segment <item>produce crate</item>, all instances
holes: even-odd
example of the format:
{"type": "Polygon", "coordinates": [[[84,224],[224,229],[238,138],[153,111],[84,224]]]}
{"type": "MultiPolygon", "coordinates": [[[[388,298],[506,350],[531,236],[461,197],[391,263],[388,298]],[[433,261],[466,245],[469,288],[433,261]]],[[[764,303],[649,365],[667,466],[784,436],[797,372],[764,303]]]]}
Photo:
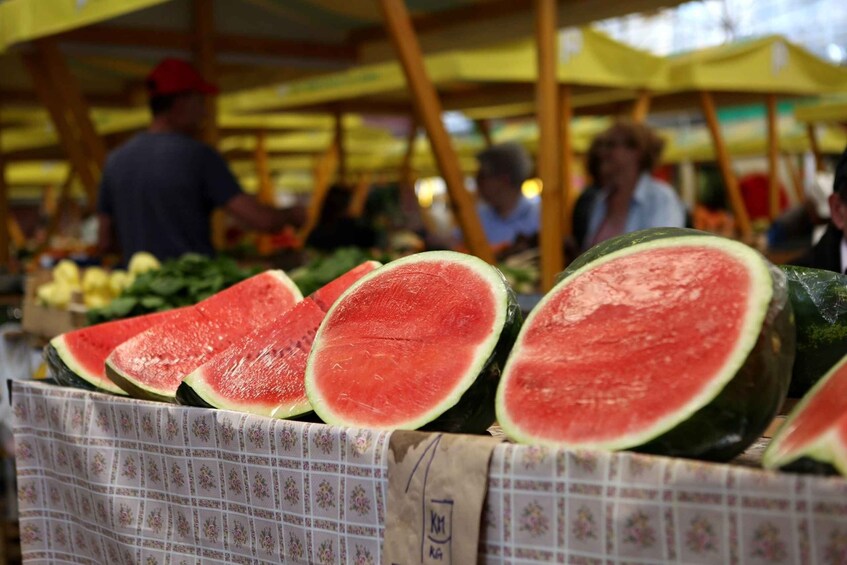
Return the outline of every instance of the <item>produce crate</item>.
{"type": "Polygon", "coordinates": [[[40,285],[52,281],[52,274],[48,271],[38,271],[27,277],[24,296],[22,326],[24,331],[40,340],[48,340],[62,333],[84,326],[86,322],[85,307],[79,296],[74,296],[67,310],[50,307],[39,304],[37,298],[37,290],[40,285]]]}

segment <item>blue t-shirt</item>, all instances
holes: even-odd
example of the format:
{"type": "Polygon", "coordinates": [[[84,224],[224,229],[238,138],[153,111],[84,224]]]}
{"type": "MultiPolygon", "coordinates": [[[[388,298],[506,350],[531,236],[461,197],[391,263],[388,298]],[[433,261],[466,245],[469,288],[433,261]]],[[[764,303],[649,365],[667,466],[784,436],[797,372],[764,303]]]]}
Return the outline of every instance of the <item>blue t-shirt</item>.
{"type": "Polygon", "coordinates": [[[540,198],[529,199],[525,197],[521,197],[517,205],[507,217],[501,217],[488,203],[480,202],[477,209],[478,215],[487,239],[490,245],[513,244],[520,235],[531,237],[539,232],[540,216],[540,198]]]}
{"type": "Polygon", "coordinates": [[[137,135],[109,155],[103,171],[99,192],[98,211],[111,217],[120,247],[125,259],[138,251],[148,251],[161,260],[176,257],[188,252],[212,255],[214,251],[211,240],[211,213],[213,209],[224,205],[242,191],[223,158],[212,148],[183,134],[143,132],[137,135]]]}

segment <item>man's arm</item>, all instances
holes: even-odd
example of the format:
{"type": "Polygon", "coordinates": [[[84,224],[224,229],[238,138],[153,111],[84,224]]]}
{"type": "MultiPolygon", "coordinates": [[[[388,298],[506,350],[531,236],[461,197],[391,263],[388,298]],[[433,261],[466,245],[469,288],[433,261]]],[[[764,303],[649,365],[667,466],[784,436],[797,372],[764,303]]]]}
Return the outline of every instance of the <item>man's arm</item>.
{"type": "Polygon", "coordinates": [[[262,204],[253,196],[245,193],[241,193],[228,200],[224,208],[237,219],[248,227],[259,231],[270,232],[278,231],[289,225],[296,228],[301,227],[305,222],[306,217],[305,210],[301,207],[297,207],[285,209],[280,209],[262,204]]]}

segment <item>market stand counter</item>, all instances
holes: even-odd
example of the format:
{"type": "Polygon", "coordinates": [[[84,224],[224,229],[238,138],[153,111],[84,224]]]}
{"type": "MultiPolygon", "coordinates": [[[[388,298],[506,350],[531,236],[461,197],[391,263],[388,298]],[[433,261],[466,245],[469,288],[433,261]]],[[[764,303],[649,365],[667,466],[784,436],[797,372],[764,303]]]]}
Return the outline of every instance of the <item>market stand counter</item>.
{"type": "MultiPolygon", "coordinates": [[[[385,529],[389,433],[262,418],[244,414],[139,401],[32,382],[13,383],[22,550],[28,563],[183,563],[202,557],[203,563],[381,563],[385,529]]],[[[479,550],[481,563],[529,562],[600,563],[608,559],[644,563],[844,563],[847,558],[847,482],[841,479],[764,472],[737,464],[721,465],[627,453],[573,452],[502,443],[496,446],[491,459],[479,550]]]]}

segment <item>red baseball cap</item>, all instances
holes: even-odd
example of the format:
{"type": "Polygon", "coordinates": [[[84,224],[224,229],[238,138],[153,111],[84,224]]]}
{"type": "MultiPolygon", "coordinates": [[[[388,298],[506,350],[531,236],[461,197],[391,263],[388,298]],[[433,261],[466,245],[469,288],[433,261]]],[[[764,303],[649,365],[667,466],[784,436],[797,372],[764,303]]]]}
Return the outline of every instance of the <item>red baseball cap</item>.
{"type": "Polygon", "coordinates": [[[177,94],[191,92],[197,92],[205,94],[219,94],[219,89],[215,85],[205,81],[198,71],[189,63],[183,60],[172,58],[166,58],[155,67],[147,77],[146,82],[148,90],[151,96],[177,94]]]}

